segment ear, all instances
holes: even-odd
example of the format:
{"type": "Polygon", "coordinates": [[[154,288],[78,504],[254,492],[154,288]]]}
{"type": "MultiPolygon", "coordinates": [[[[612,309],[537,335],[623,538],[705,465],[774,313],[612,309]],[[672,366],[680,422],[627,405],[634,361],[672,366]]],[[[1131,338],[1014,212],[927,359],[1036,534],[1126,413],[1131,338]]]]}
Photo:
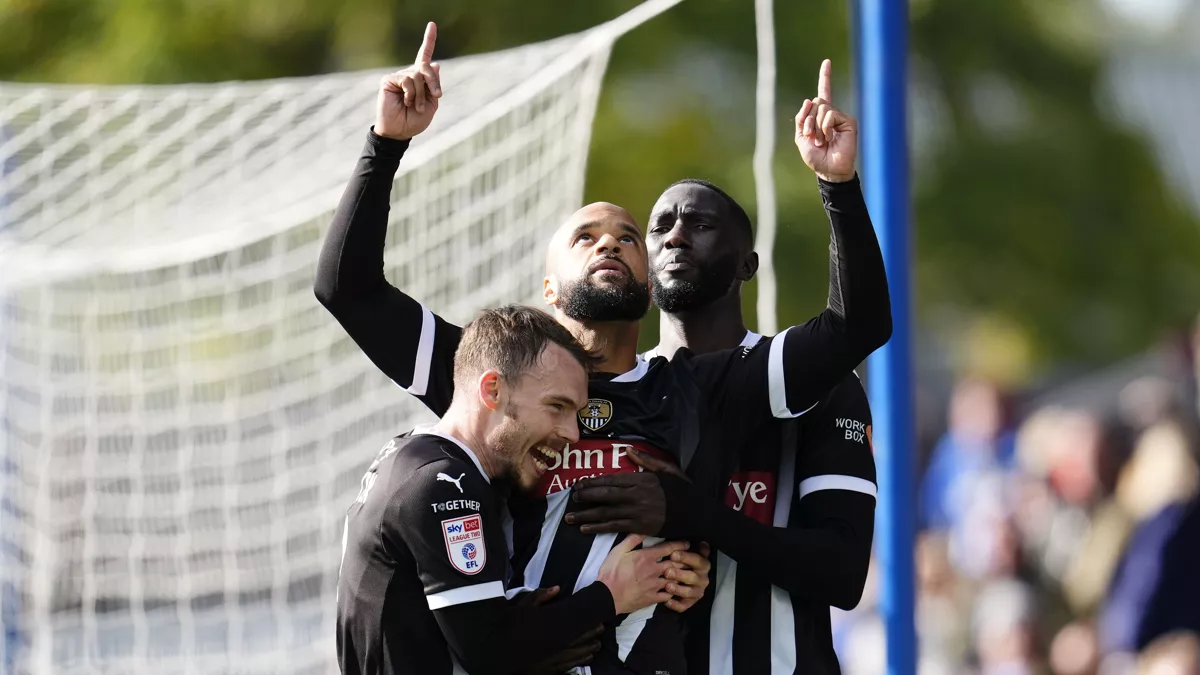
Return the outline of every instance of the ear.
{"type": "Polygon", "coordinates": [[[559,298],[558,291],[558,283],[555,275],[548,275],[544,277],[543,286],[543,296],[545,301],[548,306],[556,306],[559,298]]]}
{"type": "Polygon", "coordinates": [[[750,281],[755,275],[759,266],[759,259],[756,252],[751,251],[744,256],[738,269],[736,277],[739,281],[746,282],[750,281]]]}
{"type": "Polygon", "coordinates": [[[481,403],[488,409],[493,411],[499,409],[501,404],[503,381],[501,376],[497,371],[489,369],[482,374],[478,381],[479,392],[478,392],[481,403]]]}

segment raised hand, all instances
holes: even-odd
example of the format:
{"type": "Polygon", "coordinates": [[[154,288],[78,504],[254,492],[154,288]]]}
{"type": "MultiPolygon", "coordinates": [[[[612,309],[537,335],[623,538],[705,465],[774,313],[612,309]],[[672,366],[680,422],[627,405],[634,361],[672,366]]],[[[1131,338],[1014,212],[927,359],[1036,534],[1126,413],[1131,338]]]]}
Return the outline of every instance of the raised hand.
{"type": "Polygon", "coordinates": [[[820,69],[817,98],[805,101],[795,119],[795,142],[805,163],[822,179],[831,182],[843,182],[851,180],[855,173],[858,128],[857,121],[834,107],[831,88],[831,61],[824,60],[820,69]]]}
{"type": "Polygon", "coordinates": [[[381,80],[377,104],[377,113],[374,131],[378,135],[399,140],[407,140],[424,131],[430,124],[437,110],[442,92],[440,81],[440,65],[432,62],[437,33],[436,24],[430,22],[427,26],[415,63],[407,68],[384,76],[381,80]]]}

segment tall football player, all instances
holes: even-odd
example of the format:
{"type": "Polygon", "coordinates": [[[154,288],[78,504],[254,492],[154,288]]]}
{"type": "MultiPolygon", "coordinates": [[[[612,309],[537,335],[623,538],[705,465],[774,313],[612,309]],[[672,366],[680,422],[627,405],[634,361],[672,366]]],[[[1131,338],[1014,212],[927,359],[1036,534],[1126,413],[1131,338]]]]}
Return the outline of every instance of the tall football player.
{"type": "MultiPolygon", "coordinates": [[[[692,675],[746,673],[839,673],[832,642],[829,607],[849,609],[858,604],[865,585],[873,532],[876,490],[869,405],[859,380],[851,373],[800,420],[782,420],[743,440],[723,501],[690,492],[681,500],[690,507],[676,512],[689,520],[665,528],[710,541],[717,550],[711,601],[693,616],[689,640],[689,671],[692,675]]],[[[687,179],[669,187],[656,202],[648,222],[647,241],[654,278],[654,299],[663,314],[659,345],[646,356],[673,356],[679,348],[702,354],[735,346],[754,351],[765,338],[746,329],[741,312],[740,285],[752,278],[758,266],[749,219],[742,207],[714,184],[687,179]]],[[[833,109],[829,61],[822,63],[816,99],[807,102],[796,119],[796,142],[806,163],[815,170],[825,204],[861,197],[854,171],[856,150],[854,120],[833,109]]],[[[575,499],[592,506],[567,518],[590,532],[623,531],[658,533],[668,517],[666,503],[671,489],[687,490],[687,485],[666,475],[632,474],[588,480],[576,486],[575,499]]],[[[831,307],[841,300],[837,281],[830,288],[831,307]]],[[[670,471],[648,459],[643,465],[670,471]]]]}

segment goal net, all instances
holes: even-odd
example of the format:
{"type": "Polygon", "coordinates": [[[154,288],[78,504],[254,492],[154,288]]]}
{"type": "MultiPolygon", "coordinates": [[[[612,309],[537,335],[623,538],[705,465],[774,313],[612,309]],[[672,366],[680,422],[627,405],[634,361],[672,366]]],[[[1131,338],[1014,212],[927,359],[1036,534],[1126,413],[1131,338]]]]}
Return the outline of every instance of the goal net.
{"type": "MultiPolygon", "coordinates": [[[[379,72],[358,72],[299,79],[183,86],[107,87],[0,85],[0,501],[0,673],[327,673],[334,669],[334,599],[344,513],[370,460],[389,437],[429,418],[427,412],[379,374],[312,296],[314,266],[326,227],[373,118],[379,72]]],[[[385,269],[390,280],[451,320],[466,321],[478,307],[538,299],[546,238],[581,202],[591,123],[611,44],[620,33],[679,0],[662,0],[586,33],[497,53],[443,62],[444,99],[434,125],[414,143],[395,181],[385,269]]]]}

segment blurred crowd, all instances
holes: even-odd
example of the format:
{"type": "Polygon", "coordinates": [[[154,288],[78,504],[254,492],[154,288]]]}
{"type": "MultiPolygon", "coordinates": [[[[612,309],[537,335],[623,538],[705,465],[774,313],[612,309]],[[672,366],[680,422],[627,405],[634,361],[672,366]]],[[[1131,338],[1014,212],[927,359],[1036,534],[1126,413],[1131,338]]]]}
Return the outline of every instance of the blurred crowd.
{"type": "MultiPolygon", "coordinates": [[[[1016,395],[989,381],[973,378],[959,379],[949,396],[943,433],[931,442],[918,477],[917,622],[920,675],[1053,673],[1059,675],[1200,675],[1200,429],[1196,396],[1200,326],[1187,347],[1157,360],[1168,364],[1157,373],[1117,380],[1110,396],[1100,392],[1085,404],[1041,393],[1016,395]]],[[[835,612],[835,641],[847,675],[884,673],[883,624],[878,614],[879,569],[875,565],[861,604],[852,613],[835,612]]]]}

